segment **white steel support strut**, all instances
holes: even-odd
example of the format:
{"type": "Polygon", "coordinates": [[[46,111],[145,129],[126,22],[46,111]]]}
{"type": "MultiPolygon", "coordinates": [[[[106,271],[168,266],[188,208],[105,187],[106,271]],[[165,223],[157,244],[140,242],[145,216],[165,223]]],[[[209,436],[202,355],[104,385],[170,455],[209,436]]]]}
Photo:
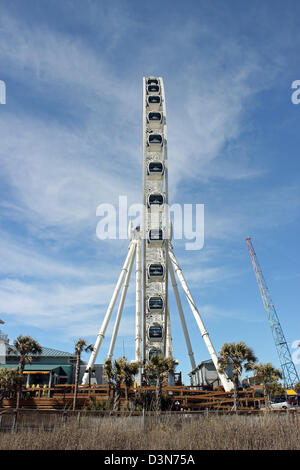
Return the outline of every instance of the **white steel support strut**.
{"type": "Polygon", "coordinates": [[[129,285],[134,259],[135,257],[136,245],[135,243],[135,247],[133,253],[132,253],[130,262],[125,279],[122,292],[120,301],[114,326],[113,333],[111,339],[109,350],[107,357],[109,359],[111,359],[113,355],[114,351],[115,344],[119,329],[120,322],[122,315],[126,296],[129,285]]]}
{"type": "Polygon", "coordinates": [[[167,318],[166,323],[167,321],[166,334],[166,358],[172,359],[173,357],[172,337],[171,330],[170,317],[170,313],[168,308],[167,313],[167,318]]]}
{"type": "Polygon", "coordinates": [[[129,246],[129,250],[118,280],[110,302],[104,319],[100,329],[92,352],[88,362],[87,367],[82,380],[82,384],[85,385],[88,383],[89,375],[89,369],[93,367],[95,362],[107,328],[110,319],[118,296],[124,279],[127,272],[136,247],[136,241],[132,240],[129,246]]]}
{"type": "Polygon", "coordinates": [[[231,391],[233,388],[233,384],[228,378],[225,373],[220,373],[219,368],[218,358],[214,348],[209,337],[209,335],[204,325],[198,310],[193,299],[184,277],[182,271],[172,250],[169,248],[169,257],[175,269],[177,275],[187,299],[200,331],[209,353],[225,391],[231,391]]]}
{"type": "Polygon", "coordinates": [[[196,363],[194,358],[194,354],[192,348],[188,331],[185,319],[181,301],[175,276],[171,260],[169,259],[168,266],[171,279],[172,285],[174,292],[178,310],[180,317],[182,328],[184,335],[190,361],[192,369],[192,370],[196,367],[196,363]]]}
{"type": "Polygon", "coordinates": [[[140,237],[137,241],[136,252],[136,322],[135,345],[135,361],[141,364],[142,356],[141,346],[142,338],[141,322],[142,308],[142,289],[141,291],[142,283],[142,264],[141,245],[141,241],[140,237]]]}

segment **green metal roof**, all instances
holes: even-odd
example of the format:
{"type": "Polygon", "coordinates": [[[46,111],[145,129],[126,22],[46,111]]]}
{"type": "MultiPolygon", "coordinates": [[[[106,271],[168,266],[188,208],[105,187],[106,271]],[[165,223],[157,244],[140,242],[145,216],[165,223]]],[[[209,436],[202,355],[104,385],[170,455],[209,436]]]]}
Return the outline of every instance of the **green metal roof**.
{"type": "Polygon", "coordinates": [[[25,367],[25,371],[48,371],[56,369],[60,367],[60,366],[56,364],[57,365],[37,364],[26,364],[25,367]]]}
{"type": "MultiPolygon", "coordinates": [[[[61,367],[60,365],[56,364],[57,365],[45,364],[26,364],[25,367],[24,371],[48,371],[56,369],[61,367]]],[[[0,364],[0,368],[15,369],[17,369],[19,365],[15,364],[0,364]]]]}
{"type": "MultiPolygon", "coordinates": [[[[47,357],[73,357],[76,355],[73,353],[71,353],[58,350],[46,347],[42,347],[42,353],[40,354],[32,354],[32,357],[42,357],[40,356],[47,357]]],[[[11,353],[7,354],[10,356],[15,356],[15,354],[11,353]]]]}
{"type": "Polygon", "coordinates": [[[50,348],[44,347],[42,347],[42,351],[41,356],[60,357],[73,357],[75,353],[71,353],[58,350],[50,348]]]}
{"type": "Polygon", "coordinates": [[[0,364],[0,368],[12,369],[16,369],[18,368],[18,364],[0,364]]]}

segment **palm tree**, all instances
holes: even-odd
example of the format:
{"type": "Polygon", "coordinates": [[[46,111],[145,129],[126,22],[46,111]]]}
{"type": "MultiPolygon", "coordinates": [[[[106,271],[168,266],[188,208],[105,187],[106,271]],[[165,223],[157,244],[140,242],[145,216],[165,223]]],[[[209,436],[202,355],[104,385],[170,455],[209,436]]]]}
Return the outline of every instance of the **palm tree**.
{"type": "Polygon", "coordinates": [[[126,362],[126,358],[122,357],[113,361],[109,357],[105,362],[104,370],[105,372],[105,376],[108,381],[109,387],[109,395],[112,388],[113,392],[113,411],[119,411],[120,409],[121,388],[121,384],[124,378],[124,367],[126,362]]]}
{"type": "Polygon", "coordinates": [[[86,352],[94,350],[92,345],[87,345],[85,340],[81,338],[76,342],[75,347],[76,364],[75,369],[75,384],[74,388],[73,405],[73,410],[77,409],[76,408],[77,399],[79,382],[80,369],[81,355],[83,351],[86,352]]]}
{"type": "Polygon", "coordinates": [[[175,368],[176,362],[172,359],[168,358],[164,358],[160,356],[154,356],[144,365],[144,371],[150,380],[156,379],[155,402],[155,406],[157,411],[161,411],[162,403],[162,384],[164,379],[169,373],[173,373],[175,368]]]}
{"type": "Polygon", "coordinates": [[[297,382],[294,387],[294,390],[299,393],[300,391],[300,382],[297,382]]]}
{"type": "Polygon", "coordinates": [[[280,370],[275,368],[271,363],[261,364],[263,363],[255,365],[254,370],[254,376],[262,383],[266,410],[267,412],[269,409],[269,395],[271,386],[278,382],[277,380],[282,378],[282,374],[280,370]]]}
{"type": "Polygon", "coordinates": [[[114,400],[113,409],[114,411],[118,411],[120,410],[121,388],[121,384],[124,376],[123,359],[124,358],[122,358],[114,360],[113,364],[114,382],[115,386],[114,387],[114,400]]]}
{"type": "Polygon", "coordinates": [[[129,364],[125,356],[113,361],[109,358],[105,361],[104,368],[104,374],[109,386],[109,396],[111,400],[111,389],[113,392],[113,411],[120,411],[121,385],[124,382],[125,390],[125,396],[126,406],[128,406],[128,390],[134,381],[134,377],[138,370],[139,365],[136,363],[129,364]]]}
{"type": "Polygon", "coordinates": [[[234,387],[234,404],[233,408],[235,412],[238,407],[238,396],[239,376],[241,375],[243,368],[247,371],[252,370],[257,359],[253,352],[251,348],[247,346],[244,342],[239,342],[235,343],[233,342],[231,343],[224,343],[219,354],[219,371],[224,373],[228,367],[232,367],[233,371],[233,375],[232,379],[234,387]]]}
{"type": "Polygon", "coordinates": [[[9,369],[3,368],[5,369],[0,369],[0,405],[1,403],[3,398],[10,395],[14,396],[17,392],[19,388],[20,385],[22,385],[22,378],[18,370],[13,369],[9,369]]]}
{"type": "MultiPolygon", "coordinates": [[[[32,354],[42,354],[42,348],[36,340],[29,336],[25,336],[19,335],[13,343],[13,347],[8,347],[8,353],[11,353],[19,357],[19,361],[18,370],[22,378],[26,362],[32,363],[32,354]]],[[[19,408],[22,389],[22,383],[21,381],[17,395],[17,401],[16,408],[19,408]]]]}
{"type": "Polygon", "coordinates": [[[125,396],[126,408],[128,408],[128,391],[134,382],[134,378],[137,373],[139,368],[139,364],[135,362],[136,363],[129,363],[125,362],[123,370],[124,372],[124,378],[123,378],[125,389],[125,396]]]}
{"type": "Polygon", "coordinates": [[[269,384],[267,388],[268,388],[269,395],[280,396],[284,396],[286,392],[285,388],[282,384],[277,381],[269,384]]]}
{"type": "Polygon", "coordinates": [[[111,402],[112,398],[113,384],[113,380],[114,378],[112,360],[109,358],[107,358],[104,364],[104,377],[108,384],[108,394],[109,402],[111,402]]]}

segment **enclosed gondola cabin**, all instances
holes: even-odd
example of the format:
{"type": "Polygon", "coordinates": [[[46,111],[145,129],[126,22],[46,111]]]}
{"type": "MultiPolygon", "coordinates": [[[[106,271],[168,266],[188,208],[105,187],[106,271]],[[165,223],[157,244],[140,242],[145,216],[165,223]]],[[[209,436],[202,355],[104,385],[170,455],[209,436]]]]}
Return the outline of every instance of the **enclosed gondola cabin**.
{"type": "Polygon", "coordinates": [[[150,111],[147,116],[147,126],[152,130],[156,130],[161,128],[163,119],[162,117],[162,113],[157,111],[150,111]]]}
{"type": "Polygon", "coordinates": [[[148,196],[148,208],[153,207],[151,206],[159,207],[163,208],[162,207],[164,203],[164,198],[163,194],[159,193],[150,193],[148,196]]]}
{"type": "Polygon", "coordinates": [[[163,230],[161,229],[151,229],[148,234],[148,243],[150,247],[160,247],[162,246],[164,241],[163,236],[163,230]]]}
{"type": "Polygon", "coordinates": [[[160,86],[157,84],[151,84],[147,86],[147,93],[149,94],[153,94],[160,95],[160,86]]]}
{"type": "Polygon", "coordinates": [[[163,138],[161,134],[155,133],[151,133],[148,135],[147,144],[147,150],[151,152],[159,152],[162,150],[163,144],[163,138]]]}
{"type": "Polygon", "coordinates": [[[147,85],[153,85],[151,84],[157,85],[159,84],[159,80],[157,78],[153,77],[149,77],[147,80],[147,85]]]}
{"type": "Polygon", "coordinates": [[[148,278],[150,282],[156,282],[163,281],[164,277],[164,267],[163,265],[159,263],[155,264],[153,263],[148,266],[148,278]]]}
{"type": "Polygon", "coordinates": [[[164,174],[164,165],[162,162],[158,161],[151,161],[148,163],[147,172],[148,178],[152,180],[161,180],[164,174]]]}
{"type": "Polygon", "coordinates": [[[148,336],[150,340],[158,340],[162,339],[163,335],[163,330],[162,326],[158,323],[155,323],[151,325],[148,330],[148,336]]]}
{"type": "Polygon", "coordinates": [[[160,111],[161,109],[161,99],[160,95],[148,95],[147,98],[147,107],[149,111],[160,111]]]}
{"type": "Polygon", "coordinates": [[[153,296],[148,299],[148,311],[151,313],[161,313],[163,310],[164,305],[163,300],[161,296],[153,296]]]}
{"type": "Polygon", "coordinates": [[[160,349],[156,348],[152,348],[149,350],[148,357],[150,361],[152,357],[162,356],[162,351],[160,349]]]}

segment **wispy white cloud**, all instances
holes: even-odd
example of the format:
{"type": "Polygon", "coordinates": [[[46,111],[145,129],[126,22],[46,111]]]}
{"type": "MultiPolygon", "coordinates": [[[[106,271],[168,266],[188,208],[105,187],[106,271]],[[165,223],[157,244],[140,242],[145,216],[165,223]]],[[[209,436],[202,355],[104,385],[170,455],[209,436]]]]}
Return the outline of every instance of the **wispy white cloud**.
{"type": "Polygon", "coordinates": [[[259,50],[247,45],[238,43],[229,36],[224,37],[224,30],[218,31],[190,19],[181,21],[180,29],[171,23],[164,35],[164,40],[158,44],[152,42],[145,49],[145,61],[140,59],[141,66],[145,65],[153,59],[157,71],[165,69],[165,60],[170,67],[181,57],[181,67],[176,67],[176,73],[166,77],[168,138],[171,192],[176,184],[186,178],[208,181],[216,177],[230,180],[251,178],[260,176],[265,173],[265,168],[255,166],[253,159],[247,156],[247,149],[242,146],[242,157],[235,153],[235,160],[231,159],[225,149],[242,136],[245,131],[249,132],[249,124],[245,127],[245,118],[252,107],[258,93],[269,88],[282,69],[282,63],[269,63],[263,67],[264,48],[259,50]]]}
{"type": "MultiPolygon", "coordinates": [[[[89,197],[97,179],[101,174],[86,173],[87,159],[97,167],[96,156],[102,153],[101,164],[107,170],[109,161],[111,171],[120,175],[120,165],[127,164],[133,170],[138,159],[132,158],[132,154],[140,154],[138,143],[138,117],[140,98],[137,88],[138,82],[130,76],[126,79],[122,78],[122,87],[118,77],[109,65],[107,58],[98,54],[77,38],[36,26],[29,29],[10,16],[3,14],[1,27],[3,35],[0,48],[0,55],[12,74],[24,73],[24,80],[29,84],[33,79],[45,93],[48,87],[54,98],[56,87],[60,97],[63,85],[64,98],[70,105],[70,93],[84,122],[85,132],[65,132],[53,125],[47,133],[40,122],[33,122],[32,143],[24,128],[19,140],[23,149],[30,146],[31,171],[36,176],[35,184],[40,180],[39,173],[44,167],[49,176],[46,188],[49,195],[53,200],[66,188],[70,195],[57,211],[57,218],[65,219],[71,200],[78,205],[77,218],[81,216],[82,206],[90,202],[89,197]],[[80,199],[74,197],[74,188],[84,187],[77,174],[87,177],[87,189],[80,192],[80,199]],[[72,168],[66,163],[66,168],[62,168],[62,162],[57,160],[57,155],[63,155],[65,162],[72,159],[72,168]],[[58,170],[65,170],[64,178],[56,178],[58,170]],[[83,102],[93,112],[91,117],[82,106],[83,102]],[[35,148],[44,158],[37,161],[35,148]],[[92,125],[92,119],[97,119],[97,125],[92,125]],[[66,169],[70,173],[67,178],[66,169]]],[[[246,99],[262,88],[253,79],[253,70],[257,70],[258,56],[246,50],[242,62],[240,48],[222,41],[222,53],[212,57],[204,50],[203,58],[193,43],[199,31],[198,25],[188,22],[177,32],[175,28],[169,31],[163,45],[154,43],[139,50],[137,60],[141,62],[142,70],[145,65],[142,58],[157,54],[158,61],[167,56],[169,62],[179,46],[180,50],[187,48],[199,58],[198,62],[177,73],[175,85],[170,82],[170,91],[167,95],[172,103],[168,115],[170,141],[169,146],[171,156],[170,177],[173,196],[178,182],[185,177],[196,178],[224,177],[228,179],[247,178],[260,175],[262,171],[239,161],[227,168],[227,161],[215,162],[224,145],[238,137],[243,130],[241,123],[246,99]],[[232,67],[224,72],[223,64],[230,55],[232,67]]],[[[9,124],[10,128],[15,128],[17,133],[26,125],[24,121],[9,124]]],[[[204,39],[212,41],[212,32],[205,29],[202,33],[204,39]]],[[[102,185],[112,176],[103,170],[102,185]]],[[[128,186],[133,179],[128,171],[129,181],[122,183],[128,186]]],[[[115,15],[108,15],[111,20],[115,15]]],[[[110,192],[107,184],[106,193],[110,192]]]]}
{"type": "MultiPolygon", "coordinates": [[[[100,202],[116,203],[120,194],[128,194],[129,202],[140,202],[141,196],[141,76],[154,73],[164,76],[166,89],[171,202],[181,202],[181,189],[184,182],[195,184],[205,184],[220,180],[227,184],[253,181],[264,176],[270,169],[249,155],[248,140],[243,140],[244,133],[249,131],[249,121],[245,124],[247,113],[255,104],[258,93],[269,88],[287,63],[280,50],[282,35],[277,28],[275,41],[264,42],[258,47],[216,29],[207,17],[204,22],[174,16],[162,33],[155,34],[138,21],[122,3],[111,2],[111,7],[90,1],[84,6],[84,26],[93,35],[93,42],[75,33],[51,28],[47,23],[26,22],[3,11],[0,22],[1,37],[0,57],[8,79],[8,103],[15,101],[10,90],[17,84],[29,100],[34,97],[35,106],[29,106],[26,100],[3,109],[0,128],[2,201],[0,205],[4,221],[11,220],[25,226],[31,237],[31,246],[3,230],[0,252],[0,272],[3,278],[0,282],[1,311],[14,322],[61,332],[67,337],[95,334],[103,317],[119,271],[118,263],[110,263],[109,259],[118,257],[116,241],[94,244],[89,253],[85,241],[94,242],[97,221],[96,208],[100,202]],[[132,34],[137,40],[120,65],[115,54],[132,34]],[[77,258],[72,260],[74,252],[60,259],[60,253],[74,240],[77,258]],[[42,243],[48,238],[56,242],[56,252],[42,243]]],[[[232,194],[240,196],[224,208],[217,204],[226,200],[221,192],[205,210],[205,237],[213,242],[220,240],[233,241],[252,230],[276,226],[294,220],[299,206],[298,188],[285,186],[273,190],[254,188],[245,198],[242,191],[232,187],[232,194]]],[[[191,285],[208,287],[234,283],[243,271],[237,267],[220,263],[220,250],[205,248],[198,261],[195,255],[183,257],[184,275],[191,285]]],[[[248,315],[208,303],[199,307],[205,316],[213,318],[248,319],[248,315]]],[[[133,330],[133,315],[125,317],[121,333],[130,335],[133,330]]],[[[60,7],[67,13],[76,14],[72,1],[60,7]]],[[[131,286],[128,302],[133,305],[134,293],[131,286]]],[[[120,253],[120,257],[127,255],[125,242],[120,253]]],[[[75,18],[81,17],[78,9],[75,18]]]]}
{"type": "MultiPolygon", "coordinates": [[[[2,301],[2,316],[7,323],[13,320],[16,324],[30,325],[36,327],[53,329],[62,332],[70,338],[79,330],[83,336],[96,334],[104,317],[105,312],[114,288],[114,284],[106,283],[91,285],[68,286],[61,283],[43,284],[32,282],[26,282],[15,279],[5,279],[0,281],[0,293],[2,301]]],[[[126,303],[126,307],[136,305],[133,296],[133,291],[131,287],[126,303]]],[[[133,330],[127,329],[130,320],[122,322],[121,334],[131,334],[133,330]]],[[[112,321],[107,334],[111,333],[113,325],[112,321]]]]}
{"type": "Polygon", "coordinates": [[[253,312],[248,312],[243,309],[238,309],[240,310],[221,308],[217,305],[209,304],[205,304],[203,305],[199,305],[198,309],[201,314],[204,318],[211,319],[217,319],[219,318],[231,320],[236,320],[244,322],[256,323],[260,323],[265,322],[265,319],[260,316],[256,316],[253,312]]]}
{"type": "Polygon", "coordinates": [[[208,263],[201,255],[193,257],[193,263],[186,263],[183,259],[190,259],[187,257],[179,256],[178,261],[184,274],[184,276],[189,285],[193,287],[197,287],[197,290],[202,289],[206,289],[210,286],[214,286],[215,289],[220,285],[224,286],[225,285],[237,278],[241,275],[241,270],[225,265],[219,265],[218,260],[212,254],[210,257],[208,263]],[[218,263],[217,265],[209,266],[213,261],[218,263]]]}
{"type": "Polygon", "coordinates": [[[0,25],[2,40],[0,46],[0,55],[6,64],[7,71],[15,75],[22,72],[22,80],[27,81],[34,80],[39,87],[52,86],[48,93],[63,92],[68,96],[69,86],[76,87],[70,90],[72,97],[76,103],[81,103],[86,98],[91,106],[96,94],[102,100],[111,99],[129,103],[135,98],[133,86],[128,83],[126,97],[118,85],[117,76],[111,72],[107,61],[85,45],[84,41],[77,37],[71,36],[66,33],[51,30],[45,25],[41,26],[37,24],[28,27],[21,21],[4,12],[2,12],[0,25]],[[73,94],[76,90],[76,100],[73,94]]]}
{"type": "MultiPolygon", "coordinates": [[[[24,217],[34,221],[36,227],[58,226],[61,232],[67,231],[68,235],[73,230],[82,230],[85,225],[93,220],[96,228],[96,209],[99,204],[104,202],[117,203],[119,194],[128,195],[128,199],[135,202],[138,195],[137,188],[131,188],[118,172],[108,171],[105,163],[102,168],[95,160],[96,147],[92,152],[88,149],[88,135],[79,136],[55,126],[50,126],[34,120],[23,120],[7,115],[1,124],[0,137],[3,143],[0,153],[2,164],[2,174],[13,188],[15,200],[14,204],[17,208],[18,216],[23,212],[24,217]],[[18,139],[10,135],[9,129],[14,129],[18,139]]],[[[9,209],[14,210],[12,204],[9,209]]]]}
{"type": "Polygon", "coordinates": [[[275,187],[266,189],[262,188],[258,189],[254,192],[246,192],[240,195],[236,201],[224,201],[222,207],[211,209],[206,206],[205,231],[205,236],[208,239],[226,239],[247,236],[253,232],[269,229],[286,225],[296,221],[299,216],[300,198],[300,192],[298,186],[292,184],[288,186],[275,187]]]}

